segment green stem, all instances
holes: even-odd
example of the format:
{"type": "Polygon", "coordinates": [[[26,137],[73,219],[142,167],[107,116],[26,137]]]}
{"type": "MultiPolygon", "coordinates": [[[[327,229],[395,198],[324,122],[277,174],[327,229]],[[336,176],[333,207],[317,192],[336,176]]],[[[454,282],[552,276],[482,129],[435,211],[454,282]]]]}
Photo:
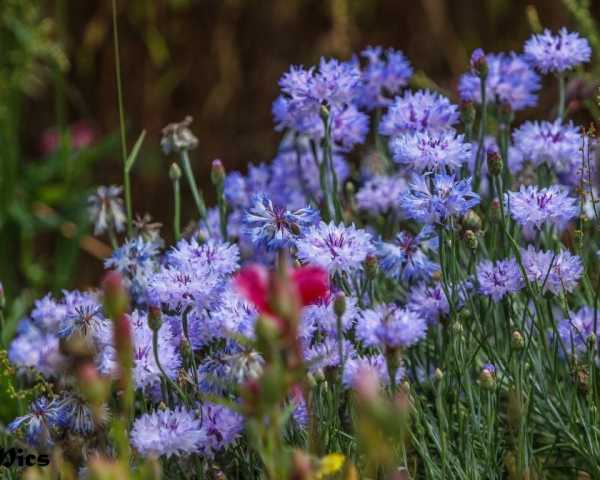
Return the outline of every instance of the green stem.
{"type": "Polygon", "coordinates": [[[479,129],[478,147],[477,150],[475,170],[474,187],[474,191],[478,192],[479,188],[482,162],[484,153],[484,146],[486,126],[487,109],[486,86],[486,78],[484,77],[480,79],[481,105],[481,113],[479,129]]]}
{"type": "Polygon", "coordinates": [[[117,11],[116,0],[112,0],[112,13],[114,40],[116,80],[120,129],[124,182],[124,191],[127,219],[127,228],[128,236],[131,236],[133,231],[133,222],[132,224],[133,213],[131,195],[131,187],[129,173],[126,166],[128,157],[124,111],[121,73],[120,64],[119,41],[118,34],[117,11]]]}
{"type": "Polygon", "coordinates": [[[562,73],[558,75],[559,100],[558,107],[558,119],[563,120],[565,112],[565,77],[562,73]]]}
{"type": "Polygon", "coordinates": [[[207,215],[206,208],[203,198],[202,192],[198,189],[190,162],[189,157],[187,150],[181,150],[181,157],[182,165],[196,205],[201,219],[206,219],[207,215]]]}
{"type": "Polygon", "coordinates": [[[174,198],[174,202],[175,206],[174,213],[174,230],[175,240],[178,241],[181,237],[181,206],[180,183],[179,179],[173,179],[174,198]]]}

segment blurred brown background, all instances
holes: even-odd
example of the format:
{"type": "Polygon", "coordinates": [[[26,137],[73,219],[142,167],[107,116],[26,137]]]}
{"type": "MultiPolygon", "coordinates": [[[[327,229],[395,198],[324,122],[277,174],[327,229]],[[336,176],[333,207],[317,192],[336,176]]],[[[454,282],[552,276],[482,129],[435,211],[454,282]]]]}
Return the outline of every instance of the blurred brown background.
{"type": "MultiPolygon", "coordinates": [[[[347,58],[370,44],[400,49],[408,56],[416,72],[425,72],[429,79],[455,96],[457,78],[466,68],[471,50],[480,46],[489,51],[520,50],[536,25],[556,29],[564,25],[578,29],[570,5],[589,4],[595,18],[600,15],[600,2],[581,0],[414,0],[117,0],[122,72],[129,149],[143,128],[149,133],[132,176],[135,211],[150,211],[159,221],[168,222],[171,215],[171,189],[167,174],[169,163],[159,152],[160,128],[189,114],[195,118],[193,129],[201,142],[193,157],[196,172],[210,199],[209,166],[212,158],[221,158],[227,169],[243,169],[248,162],[269,161],[276,150],[279,134],[273,131],[271,103],[278,94],[277,80],[293,64],[313,64],[323,55],[347,58]]],[[[116,97],[111,0],[57,0],[46,7],[43,14],[51,21],[69,60],[64,83],[67,124],[84,119],[92,125],[99,138],[117,133],[119,123],[116,97]]],[[[24,148],[29,157],[39,156],[40,133],[56,124],[55,84],[51,83],[27,101],[25,125],[22,131],[24,148]]],[[[114,148],[94,168],[91,184],[121,184],[120,149],[114,148]]],[[[81,284],[91,283],[101,270],[99,261],[81,258],[86,266],[81,284]]],[[[545,78],[543,97],[554,98],[554,83],[545,78]]]]}

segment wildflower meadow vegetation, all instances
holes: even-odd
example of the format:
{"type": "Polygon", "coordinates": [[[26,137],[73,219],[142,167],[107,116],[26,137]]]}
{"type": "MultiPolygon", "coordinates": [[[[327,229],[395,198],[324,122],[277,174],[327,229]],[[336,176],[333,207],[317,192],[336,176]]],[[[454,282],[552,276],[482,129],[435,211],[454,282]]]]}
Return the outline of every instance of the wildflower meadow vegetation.
{"type": "MultiPolygon", "coordinates": [[[[44,295],[24,313],[0,357],[3,383],[19,401],[15,419],[3,426],[2,478],[51,479],[388,479],[600,479],[600,310],[598,144],[594,126],[574,124],[566,98],[566,82],[593,59],[589,41],[580,34],[564,29],[534,33],[518,52],[489,53],[477,48],[453,95],[408,86],[415,66],[401,51],[372,45],[349,58],[322,58],[315,66],[291,66],[281,77],[271,114],[282,141],[272,162],[249,164],[245,171],[228,171],[220,160],[201,161],[202,137],[190,117],[163,129],[164,172],[172,184],[172,222],[163,227],[140,215],[132,201],[133,164],[141,161],[142,134],[134,145],[127,145],[122,121],[123,184],[97,187],[87,207],[95,235],[111,245],[97,289],[44,295]],[[558,93],[547,116],[517,122],[515,115],[536,106],[539,95],[551,84],[558,93]],[[196,179],[209,174],[217,202],[208,205],[196,179]],[[191,192],[192,203],[182,201],[182,191],[191,192]],[[191,226],[182,224],[182,216],[195,218],[191,226]]],[[[1,293],[0,314],[12,299],[1,293]]],[[[121,90],[116,110],[124,117],[121,90]]]]}

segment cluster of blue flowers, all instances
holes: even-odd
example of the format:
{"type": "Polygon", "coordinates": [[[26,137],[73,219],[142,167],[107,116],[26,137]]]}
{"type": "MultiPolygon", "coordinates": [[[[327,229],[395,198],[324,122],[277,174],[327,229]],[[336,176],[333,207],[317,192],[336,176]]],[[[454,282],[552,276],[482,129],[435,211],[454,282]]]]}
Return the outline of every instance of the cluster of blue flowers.
{"type": "MultiPolygon", "coordinates": [[[[229,172],[224,179],[222,194],[226,212],[216,206],[181,239],[169,248],[156,232],[143,232],[124,241],[105,262],[106,269],[121,272],[133,306],[128,318],[133,350],[133,381],[145,407],[132,424],[131,443],[140,456],[180,457],[195,454],[210,458],[243,438],[244,418],[239,412],[238,385],[261,374],[265,360],[252,347],[258,310],[237,291],[232,278],[242,266],[254,261],[272,267],[282,248],[299,264],[319,266],[329,274],[332,290],[327,298],[302,308],[297,330],[308,371],[316,376],[338,369],[343,387],[349,390],[368,371],[383,384],[396,384],[432,367],[408,355],[453,316],[483,303],[520,302],[528,312],[527,298],[535,293],[563,300],[577,290],[585,274],[582,260],[559,237],[573,229],[582,213],[581,182],[584,147],[596,148],[577,126],[562,119],[525,123],[494,138],[483,131],[477,140],[461,122],[461,113],[493,103],[504,127],[513,113],[536,105],[543,80],[537,72],[563,74],[591,58],[587,41],[563,29],[556,35],[547,31],[528,40],[523,53],[474,54],[472,68],[459,79],[461,108],[440,92],[408,89],[413,70],[402,52],[373,46],[349,61],[322,59],[316,67],[293,66],[280,80],[281,93],[272,106],[276,129],[286,132],[274,160],[270,164],[249,165],[246,173],[229,172]],[[175,401],[165,393],[168,384],[190,385],[201,395],[227,398],[227,404],[175,401]],[[335,214],[321,208],[331,197],[331,185],[338,185],[335,214]],[[371,131],[378,139],[378,148],[359,150],[371,131]],[[487,235],[504,238],[488,250],[481,240],[487,235]],[[545,183],[531,184],[532,171],[546,175],[545,183]],[[349,158],[352,149],[363,159],[359,169],[349,158]],[[397,354],[403,359],[396,366],[389,360],[397,354]],[[342,311],[335,304],[340,295],[344,299],[342,311]]],[[[114,378],[119,368],[115,332],[98,292],[65,291],[58,299],[49,295],[37,301],[10,346],[9,359],[24,377],[36,371],[48,381],[63,385],[55,395],[34,400],[29,411],[9,426],[39,448],[49,448],[67,432],[87,439],[106,426],[108,406],[93,410],[73,382],[65,381],[72,373],[69,345],[83,347],[102,377],[114,378]]],[[[557,336],[565,353],[584,354],[589,336],[600,334],[592,307],[579,304],[576,313],[557,321],[557,336]]],[[[90,202],[97,233],[124,231],[124,217],[117,187],[100,189],[90,202]]],[[[293,394],[289,400],[297,427],[306,428],[308,406],[301,395],[293,394]]]]}

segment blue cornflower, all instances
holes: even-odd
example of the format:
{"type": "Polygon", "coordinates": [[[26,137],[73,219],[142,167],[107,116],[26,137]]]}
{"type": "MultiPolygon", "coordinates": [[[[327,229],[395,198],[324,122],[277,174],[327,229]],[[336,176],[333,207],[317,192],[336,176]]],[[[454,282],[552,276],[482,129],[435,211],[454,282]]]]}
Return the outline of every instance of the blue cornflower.
{"type": "Polygon", "coordinates": [[[505,194],[505,203],[513,219],[522,226],[526,236],[530,238],[544,225],[551,225],[562,231],[569,221],[578,215],[579,209],[576,199],[569,196],[568,191],[563,187],[555,185],[545,188],[534,186],[522,186],[518,192],[509,192],[505,194]]]}
{"type": "Polygon", "coordinates": [[[106,404],[102,404],[93,408],[82,399],[76,396],[70,395],[58,400],[57,408],[60,408],[63,416],[65,425],[72,434],[88,436],[107,424],[109,417],[109,410],[106,404]]]}
{"type": "Polygon", "coordinates": [[[20,429],[24,429],[26,441],[31,445],[40,448],[45,449],[53,445],[52,434],[51,432],[54,427],[60,427],[64,425],[65,421],[62,410],[56,401],[50,401],[45,397],[40,397],[32,402],[26,415],[21,416],[12,421],[8,426],[9,431],[14,432],[20,429]]]}
{"type": "Polygon", "coordinates": [[[558,322],[557,326],[557,330],[561,343],[561,350],[566,353],[572,354],[578,357],[586,354],[588,347],[590,338],[594,336],[596,340],[596,346],[600,335],[600,323],[597,319],[599,313],[589,306],[584,306],[576,312],[570,312],[568,317],[558,322]]]}
{"type": "MultiPolygon", "coordinates": [[[[514,53],[507,54],[500,53],[498,54],[487,54],[486,59],[488,66],[488,73],[486,79],[486,96],[489,102],[500,104],[508,104],[514,112],[537,104],[537,93],[541,87],[540,78],[529,63],[521,56],[514,53]]],[[[459,93],[462,100],[481,103],[481,81],[479,76],[471,71],[461,76],[459,83],[459,93]]]]}
{"type": "Polygon", "coordinates": [[[583,273],[583,266],[580,257],[563,250],[557,253],[549,251],[537,251],[530,245],[527,250],[522,250],[521,254],[523,266],[529,281],[538,285],[545,292],[549,291],[555,294],[560,294],[562,291],[571,292],[575,289],[583,273]]]}
{"type": "Polygon", "coordinates": [[[513,258],[494,262],[487,260],[480,262],[476,269],[480,292],[485,295],[490,296],[494,302],[500,301],[505,295],[518,292],[523,288],[523,281],[519,267],[513,258]]]}
{"type": "Polygon", "coordinates": [[[58,330],[59,337],[67,337],[73,334],[79,334],[85,337],[89,336],[94,339],[109,322],[104,315],[98,298],[94,293],[74,291],[72,292],[65,292],[64,301],[66,312],[58,330]]]}
{"type": "Polygon", "coordinates": [[[266,247],[273,250],[281,248],[294,246],[300,234],[318,221],[319,217],[318,213],[310,207],[291,211],[276,205],[265,195],[256,196],[252,205],[246,212],[244,221],[247,233],[255,245],[266,247]]]}
{"type": "Polygon", "coordinates": [[[412,289],[409,293],[407,308],[415,312],[427,320],[429,325],[438,323],[441,318],[449,314],[449,304],[443,288],[440,282],[438,282],[430,286],[424,283],[422,283],[412,289]]]}
{"type": "Polygon", "coordinates": [[[568,32],[564,27],[554,36],[551,31],[547,29],[541,34],[534,34],[525,44],[524,49],[525,55],[535,66],[539,71],[545,74],[550,73],[561,73],[572,69],[580,64],[589,62],[591,57],[592,52],[587,39],[580,37],[578,33],[574,33],[568,32]]]}
{"type": "Polygon", "coordinates": [[[255,323],[258,315],[255,307],[240,294],[237,289],[229,284],[221,296],[221,300],[211,313],[211,316],[216,323],[221,326],[223,336],[240,335],[249,338],[253,338],[255,323]]]}
{"type": "Polygon", "coordinates": [[[359,104],[369,110],[386,107],[391,101],[390,96],[397,94],[408,82],[414,72],[405,56],[401,51],[390,49],[385,50],[381,47],[368,47],[361,53],[361,57],[367,60],[367,65],[362,69],[360,92],[357,100],[359,104]]]}
{"type": "MultiPolygon", "coordinates": [[[[305,360],[309,370],[313,373],[335,368],[340,365],[339,348],[338,339],[327,337],[323,342],[317,343],[309,347],[304,349],[305,360]]],[[[353,343],[347,340],[343,340],[343,357],[347,359],[357,356],[356,349],[353,343]]]]}
{"type": "Polygon", "coordinates": [[[403,177],[378,175],[371,178],[360,188],[355,197],[358,208],[374,215],[382,215],[392,213],[399,213],[401,210],[399,203],[401,195],[406,191],[407,183],[403,177]]]}
{"type": "MultiPolygon", "coordinates": [[[[354,388],[358,379],[365,375],[371,374],[375,376],[381,384],[385,385],[389,384],[390,378],[388,370],[388,364],[384,356],[380,354],[372,356],[354,356],[348,359],[345,364],[342,376],[342,384],[347,388],[354,388]]],[[[395,379],[396,384],[400,384],[405,376],[405,369],[401,367],[396,370],[395,379]]]]}
{"type": "Polygon", "coordinates": [[[8,358],[11,363],[22,368],[33,368],[46,377],[55,377],[60,374],[64,366],[66,358],[60,353],[60,339],[55,333],[46,333],[27,319],[25,319],[20,322],[16,337],[12,340],[8,352],[8,358]]]}
{"type": "Polygon", "coordinates": [[[435,233],[431,227],[425,227],[415,236],[408,232],[402,231],[397,234],[393,242],[378,242],[377,247],[376,254],[379,260],[379,265],[382,271],[389,276],[398,280],[409,281],[415,279],[429,279],[434,272],[439,271],[439,265],[435,262],[429,259],[427,252],[437,247],[437,241],[434,237],[435,233]]]}
{"type": "Polygon", "coordinates": [[[409,347],[417,343],[425,337],[427,329],[427,321],[415,312],[392,304],[382,304],[372,309],[363,311],[362,315],[357,324],[356,331],[357,338],[366,346],[380,346],[393,349],[409,347]]]}
{"type": "Polygon", "coordinates": [[[248,206],[256,194],[267,191],[269,183],[271,180],[271,174],[272,166],[264,164],[256,165],[250,164],[246,176],[237,171],[233,171],[227,174],[224,184],[224,195],[229,205],[235,208],[243,208],[248,206]]]}
{"type": "Polygon", "coordinates": [[[231,444],[240,437],[244,424],[243,417],[234,411],[222,405],[205,402],[201,408],[203,438],[199,443],[200,452],[209,457],[213,455],[231,444]]]}
{"type": "MultiPolygon", "coordinates": [[[[334,312],[334,303],[335,295],[331,294],[330,295],[314,304],[304,307],[301,314],[300,327],[300,335],[310,340],[315,334],[319,334],[335,338],[337,334],[337,318],[334,312]]],[[[356,299],[348,296],[345,300],[346,307],[341,319],[343,331],[348,331],[354,324],[358,315],[358,311],[356,299]]]]}
{"type": "Polygon", "coordinates": [[[406,216],[422,223],[429,224],[442,224],[449,218],[462,215],[479,203],[479,196],[471,190],[471,178],[456,181],[454,175],[436,174],[431,177],[418,175],[413,175],[409,188],[409,192],[403,195],[401,202],[406,216]]]}
{"type": "Polygon", "coordinates": [[[298,258],[305,263],[318,265],[328,270],[329,274],[342,273],[351,273],[362,269],[363,263],[366,258],[372,251],[371,235],[365,230],[357,229],[354,225],[346,226],[342,224],[336,225],[332,222],[328,224],[320,221],[319,225],[309,228],[303,237],[297,241],[298,258]]]}
{"type": "Polygon", "coordinates": [[[459,118],[458,108],[445,97],[439,94],[425,90],[420,90],[416,92],[408,91],[401,96],[396,97],[386,113],[382,118],[379,127],[379,133],[388,136],[392,136],[407,132],[420,131],[434,131],[448,129],[458,122],[459,118]]]}
{"type": "Polygon", "coordinates": [[[202,423],[195,413],[179,406],[174,410],[160,410],[140,416],[135,420],[131,433],[131,442],[136,451],[143,456],[164,456],[168,458],[174,455],[188,455],[199,451],[201,445],[207,441],[207,432],[202,423]]]}
{"type": "Polygon", "coordinates": [[[569,178],[578,179],[581,172],[584,143],[588,140],[583,136],[579,127],[574,126],[572,122],[563,124],[559,118],[553,122],[526,122],[512,134],[515,147],[522,152],[524,159],[531,161],[536,167],[545,162],[560,175],[569,178]]]}
{"type": "Polygon", "coordinates": [[[48,294],[41,299],[36,301],[30,316],[32,321],[37,327],[46,332],[56,333],[59,327],[60,323],[64,320],[67,310],[65,305],[53,299],[51,294],[48,294]]]}
{"type": "Polygon", "coordinates": [[[226,276],[231,274],[238,270],[239,266],[239,250],[238,245],[210,240],[204,243],[199,243],[195,237],[188,240],[184,239],[180,240],[175,247],[168,252],[166,256],[168,263],[174,266],[187,266],[194,267],[200,265],[206,267],[210,273],[222,276],[226,276]]]}
{"type": "Polygon", "coordinates": [[[401,134],[390,141],[390,149],[394,160],[398,163],[418,172],[434,172],[457,171],[463,164],[468,162],[471,156],[471,145],[464,142],[464,135],[457,134],[454,130],[449,130],[433,132],[427,131],[401,134]]]}

